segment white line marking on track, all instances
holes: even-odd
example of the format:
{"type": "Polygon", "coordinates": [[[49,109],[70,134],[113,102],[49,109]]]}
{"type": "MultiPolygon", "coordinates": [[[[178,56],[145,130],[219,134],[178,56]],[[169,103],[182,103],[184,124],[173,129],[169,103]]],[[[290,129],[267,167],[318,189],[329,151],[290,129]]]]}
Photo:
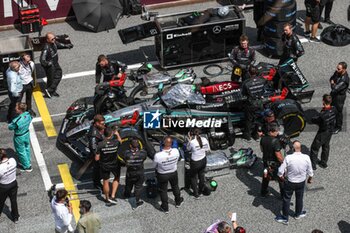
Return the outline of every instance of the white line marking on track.
{"type": "MultiPolygon", "coordinates": [[[[62,78],[63,80],[67,79],[71,79],[79,77],[95,75],[95,70],[88,70],[90,71],[86,71],[68,74],[63,75],[62,78]]],[[[143,64],[141,63],[137,63],[135,64],[129,65],[127,66],[129,70],[137,69],[143,64]]],[[[257,50],[260,49],[261,49],[265,46],[261,44],[260,45],[256,45],[252,46],[251,47],[257,50]]],[[[47,81],[47,78],[45,77],[41,79],[38,79],[37,81],[38,83],[42,83],[47,81]]],[[[305,43],[309,42],[309,39],[305,38],[300,38],[301,43],[305,43]]],[[[157,61],[153,61],[151,62],[147,62],[153,65],[157,65],[160,63],[157,61]]],[[[318,39],[320,39],[320,36],[317,36],[318,39]]]]}
{"type": "Polygon", "coordinates": [[[44,159],[43,156],[39,143],[33,124],[31,123],[29,128],[31,145],[34,152],[34,155],[38,164],[41,175],[44,183],[45,189],[47,192],[52,186],[52,182],[50,178],[46,164],[44,159]]]}
{"type": "MultiPolygon", "coordinates": [[[[32,124],[33,123],[41,122],[42,120],[42,118],[40,117],[36,117],[32,120],[32,124]]],[[[57,114],[53,114],[49,116],[53,117],[64,116],[66,113],[59,113],[57,114]]]]}
{"type": "MultiPolygon", "coordinates": [[[[74,186],[83,185],[91,184],[94,182],[92,181],[85,181],[87,182],[75,183],[74,186]]],[[[55,185],[56,189],[62,189],[64,188],[64,184],[62,183],[58,183],[55,185]]],[[[150,174],[155,172],[153,171],[149,171],[147,172],[143,173],[145,174],[150,174]]],[[[126,178],[125,177],[125,175],[119,177],[122,179],[126,178]]],[[[113,181],[114,179],[115,178],[110,178],[109,181],[113,181]]]]}
{"type": "MultiPolygon", "coordinates": [[[[71,79],[79,77],[88,76],[94,75],[95,74],[95,70],[91,70],[87,71],[79,72],[76,73],[66,74],[62,76],[63,81],[64,80],[67,79],[71,79]]],[[[129,70],[137,69],[143,64],[141,63],[137,63],[135,64],[129,65],[127,66],[129,70]]],[[[40,83],[47,82],[47,78],[45,77],[41,79],[38,79],[37,82],[40,83]]],[[[153,61],[151,62],[147,62],[153,65],[157,65],[160,63],[157,61],[153,61]]]]}

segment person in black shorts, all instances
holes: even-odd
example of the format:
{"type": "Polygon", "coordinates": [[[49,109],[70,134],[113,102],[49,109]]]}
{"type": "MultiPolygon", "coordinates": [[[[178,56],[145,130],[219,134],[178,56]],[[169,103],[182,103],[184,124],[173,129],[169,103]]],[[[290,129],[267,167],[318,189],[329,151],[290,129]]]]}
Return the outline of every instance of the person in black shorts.
{"type": "Polygon", "coordinates": [[[313,42],[320,42],[320,41],[317,37],[316,39],[317,30],[319,25],[320,19],[320,0],[305,0],[306,13],[305,26],[305,31],[304,33],[305,37],[310,37],[310,41],[313,42]],[[312,24],[312,28],[310,32],[310,24],[312,24]],[[311,33],[311,37],[310,35],[311,33]]]}
{"type": "Polygon", "coordinates": [[[97,152],[95,158],[96,161],[99,161],[100,167],[100,175],[103,180],[103,192],[105,195],[105,202],[112,204],[117,204],[116,193],[119,184],[120,172],[120,166],[117,160],[117,151],[120,144],[119,140],[114,136],[114,132],[112,128],[109,127],[105,129],[104,134],[105,137],[103,141],[99,142],[97,149],[97,152]],[[109,195],[110,191],[109,183],[110,173],[114,174],[114,179],[112,183],[112,190],[111,195],[109,195]]]}

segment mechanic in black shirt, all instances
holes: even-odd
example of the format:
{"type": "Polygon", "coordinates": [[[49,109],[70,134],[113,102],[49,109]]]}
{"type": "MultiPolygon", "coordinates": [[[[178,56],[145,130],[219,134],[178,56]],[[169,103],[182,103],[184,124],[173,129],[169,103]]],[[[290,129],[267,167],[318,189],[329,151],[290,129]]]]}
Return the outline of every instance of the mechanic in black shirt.
{"type": "Polygon", "coordinates": [[[95,188],[100,189],[102,190],[102,186],[100,180],[101,180],[100,173],[99,162],[94,159],[96,155],[98,143],[102,142],[104,138],[105,123],[105,119],[103,115],[97,114],[94,118],[88,134],[89,142],[89,147],[91,155],[91,158],[93,158],[93,181],[95,188]]]}
{"type": "Polygon", "coordinates": [[[124,195],[127,199],[131,196],[131,192],[134,185],[134,189],[136,201],[136,205],[135,209],[144,204],[144,202],[140,200],[144,179],[144,162],[147,157],[147,153],[144,149],[140,149],[139,142],[138,138],[133,138],[130,143],[130,149],[126,150],[124,154],[117,158],[120,159],[121,163],[125,164],[127,168],[126,175],[125,188],[124,195]]]}
{"type": "Polygon", "coordinates": [[[345,102],[346,96],[347,91],[349,87],[349,76],[347,72],[347,63],[344,62],[340,62],[337,66],[337,70],[335,71],[333,75],[330,79],[331,88],[332,104],[336,109],[337,111],[336,128],[334,132],[335,133],[337,133],[342,130],[343,118],[343,107],[345,102]]]}
{"type": "Polygon", "coordinates": [[[105,203],[117,204],[116,194],[119,183],[120,173],[120,166],[117,159],[117,153],[120,142],[114,137],[114,133],[113,128],[107,127],[104,132],[104,140],[98,143],[97,151],[95,156],[95,160],[100,162],[100,174],[103,181],[103,192],[105,195],[105,203]],[[109,183],[110,173],[114,174],[114,179],[112,183],[112,191],[110,196],[110,190],[109,183]]]}
{"type": "MultiPolygon", "coordinates": [[[[267,81],[263,78],[257,77],[256,75],[257,71],[254,66],[250,66],[249,71],[250,77],[243,82],[242,87],[242,95],[247,96],[247,101],[244,107],[245,115],[245,125],[244,129],[243,138],[247,140],[248,142],[251,141],[252,131],[252,127],[255,120],[256,111],[262,107],[262,99],[267,81]]],[[[252,135],[256,140],[258,137],[257,135],[252,135]]]]}
{"type": "Polygon", "coordinates": [[[247,80],[245,79],[249,78],[249,74],[248,69],[250,65],[254,64],[255,60],[255,51],[254,49],[249,47],[249,40],[247,36],[243,34],[240,38],[240,46],[236,46],[232,51],[230,57],[231,60],[233,64],[233,69],[231,77],[232,82],[233,81],[238,81],[240,76],[241,78],[242,76],[242,81],[247,80]],[[236,72],[236,68],[240,68],[241,70],[241,74],[240,74],[236,72]]]}
{"type": "Polygon", "coordinates": [[[315,137],[311,146],[310,158],[311,160],[313,170],[316,170],[316,164],[318,163],[320,167],[324,168],[328,168],[327,162],[328,162],[330,146],[329,146],[333,131],[335,127],[337,110],[334,106],[331,106],[332,101],[332,97],[326,93],[323,97],[323,108],[318,116],[312,118],[312,122],[319,125],[319,129],[315,137]],[[321,160],[318,162],[318,156],[318,152],[321,146],[322,146],[321,160]]]}
{"type": "Polygon", "coordinates": [[[47,87],[45,90],[46,97],[50,98],[53,96],[59,97],[59,95],[56,91],[59,84],[62,78],[62,70],[58,62],[58,54],[57,50],[61,48],[73,48],[73,44],[67,44],[67,45],[57,42],[55,35],[51,32],[46,33],[46,42],[41,52],[40,61],[41,65],[44,69],[47,77],[47,87]]]}
{"type": "Polygon", "coordinates": [[[260,137],[262,137],[268,135],[268,125],[273,122],[275,123],[280,127],[276,119],[274,112],[270,109],[266,109],[263,114],[264,119],[262,123],[260,124],[258,124],[257,130],[259,138],[260,137]]]}
{"type": "Polygon", "coordinates": [[[283,35],[282,36],[282,41],[284,45],[283,52],[283,53],[280,59],[279,64],[280,65],[284,64],[287,60],[291,58],[296,62],[297,62],[298,58],[302,56],[304,53],[304,49],[300,41],[297,36],[293,31],[292,29],[292,25],[288,23],[287,23],[283,25],[284,31],[283,35]]]}
{"type": "Polygon", "coordinates": [[[99,55],[97,60],[95,72],[96,84],[97,85],[99,84],[101,79],[101,75],[103,74],[103,82],[105,82],[117,79],[121,77],[120,68],[121,68],[117,62],[109,59],[104,55],[99,55]]]}
{"type": "Polygon", "coordinates": [[[281,197],[283,197],[283,183],[279,180],[277,175],[279,166],[281,165],[284,159],[280,149],[282,149],[278,138],[279,130],[278,125],[274,123],[270,123],[268,127],[269,132],[267,136],[263,136],[260,142],[261,152],[262,150],[263,155],[264,173],[262,181],[261,191],[261,195],[264,197],[268,195],[268,185],[270,180],[278,180],[279,184],[281,197]]]}

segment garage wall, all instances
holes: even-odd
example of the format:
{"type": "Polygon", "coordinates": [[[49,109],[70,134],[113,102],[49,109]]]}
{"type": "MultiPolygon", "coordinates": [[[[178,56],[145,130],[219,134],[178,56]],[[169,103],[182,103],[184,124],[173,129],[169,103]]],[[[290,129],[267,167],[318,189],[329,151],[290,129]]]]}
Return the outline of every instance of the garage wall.
{"type": "MultiPolygon", "coordinates": [[[[48,19],[51,19],[65,17],[73,15],[71,4],[72,4],[72,0],[33,0],[33,1],[39,8],[41,17],[48,19]]],[[[22,0],[0,0],[0,26],[8,25],[12,25],[18,23],[18,15],[19,3],[22,0]]],[[[151,4],[155,4],[169,2],[176,2],[181,0],[141,0],[142,3],[147,5],[151,4]]],[[[24,6],[26,6],[31,0],[23,0],[24,6]]]]}

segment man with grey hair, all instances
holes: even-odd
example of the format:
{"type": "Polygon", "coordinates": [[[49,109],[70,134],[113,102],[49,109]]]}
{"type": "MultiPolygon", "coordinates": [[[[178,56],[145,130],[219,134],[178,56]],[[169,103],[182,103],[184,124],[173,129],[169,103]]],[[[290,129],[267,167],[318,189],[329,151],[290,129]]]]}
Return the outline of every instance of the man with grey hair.
{"type": "Polygon", "coordinates": [[[17,61],[13,61],[9,63],[9,67],[6,72],[6,75],[8,87],[8,94],[11,102],[10,103],[7,116],[8,124],[14,118],[16,114],[15,111],[15,107],[17,102],[20,102],[21,98],[21,93],[23,89],[23,86],[21,77],[19,73],[20,68],[21,66],[19,62],[17,61]]]}
{"type": "Polygon", "coordinates": [[[294,218],[298,219],[302,218],[306,216],[306,212],[303,208],[303,198],[306,178],[308,177],[307,182],[312,183],[313,171],[310,158],[308,155],[301,153],[301,143],[298,141],[294,141],[293,144],[294,153],[286,156],[282,164],[278,170],[278,175],[281,180],[285,181],[284,188],[282,215],[275,218],[276,222],[282,223],[286,225],[288,224],[288,216],[290,205],[291,198],[294,191],[296,196],[295,214],[294,218]],[[286,179],[283,177],[287,177],[286,179]]]}

